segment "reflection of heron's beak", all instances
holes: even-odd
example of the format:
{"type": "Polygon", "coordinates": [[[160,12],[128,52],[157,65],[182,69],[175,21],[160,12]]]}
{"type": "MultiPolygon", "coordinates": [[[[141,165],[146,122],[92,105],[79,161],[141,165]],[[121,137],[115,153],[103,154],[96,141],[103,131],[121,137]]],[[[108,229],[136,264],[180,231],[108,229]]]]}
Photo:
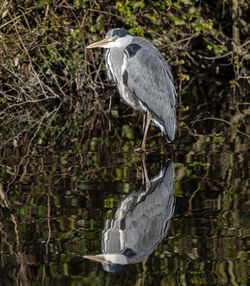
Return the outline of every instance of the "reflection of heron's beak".
{"type": "Polygon", "coordinates": [[[106,256],[99,254],[101,255],[93,255],[87,256],[83,256],[84,258],[92,260],[98,262],[104,263],[108,263],[112,264],[113,263],[109,261],[104,257],[106,256]]]}
{"type": "Polygon", "coordinates": [[[91,44],[86,47],[88,49],[100,47],[103,47],[110,42],[114,41],[112,39],[112,38],[108,39],[104,39],[97,42],[91,44]]]}

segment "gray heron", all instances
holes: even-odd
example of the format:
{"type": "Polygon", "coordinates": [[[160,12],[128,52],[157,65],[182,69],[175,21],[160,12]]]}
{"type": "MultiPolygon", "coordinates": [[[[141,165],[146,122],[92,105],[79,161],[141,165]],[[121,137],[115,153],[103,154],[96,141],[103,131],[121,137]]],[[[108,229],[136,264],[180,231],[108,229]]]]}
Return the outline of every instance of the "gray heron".
{"type": "Polygon", "coordinates": [[[166,237],[168,230],[171,218],[174,212],[175,206],[174,187],[175,175],[173,162],[168,160],[157,177],[150,181],[150,186],[147,192],[144,185],[137,191],[131,193],[120,202],[117,210],[112,218],[107,220],[102,235],[102,254],[89,256],[84,257],[102,263],[104,270],[111,272],[116,272],[121,271],[124,265],[134,263],[140,262],[152,253],[161,241],[166,237]]]}
{"type": "Polygon", "coordinates": [[[136,110],[145,115],[143,131],[143,139],[140,147],[137,151],[145,151],[147,133],[151,120],[158,126],[168,142],[172,142],[175,138],[176,124],[176,118],[177,96],[171,71],[168,64],[165,59],[156,47],[146,39],[139,37],[134,37],[125,30],[119,28],[115,28],[107,32],[105,39],[99,41],[87,46],[88,49],[100,47],[105,49],[105,64],[109,80],[114,82],[121,96],[126,103],[136,110]]]}

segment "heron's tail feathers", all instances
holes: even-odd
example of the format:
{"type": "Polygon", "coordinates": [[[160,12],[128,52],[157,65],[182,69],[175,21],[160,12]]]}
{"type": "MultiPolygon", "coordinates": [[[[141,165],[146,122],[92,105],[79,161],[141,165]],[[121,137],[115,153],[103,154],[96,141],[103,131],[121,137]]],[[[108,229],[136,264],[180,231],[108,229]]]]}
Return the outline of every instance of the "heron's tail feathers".
{"type": "Polygon", "coordinates": [[[176,112],[175,108],[167,108],[164,118],[163,123],[164,121],[164,130],[163,134],[168,142],[173,142],[175,138],[176,126],[176,112]]]}
{"type": "Polygon", "coordinates": [[[160,128],[163,135],[166,139],[169,142],[173,142],[175,138],[176,126],[176,112],[175,108],[169,108],[167,105],[167,108],[162,108],[164,109],[160,112],[162,115],[161,117],[161,115],[151,111],[152,119],[156,125],[160,128]]]}
{"type": "Polygon", "coordinates": [[[170,136],[167,132],[164,132],[163,134],[167,141],[168,142],[170,143],[174,141],[175,137],[175,134],[171,134],[170,136]]]}

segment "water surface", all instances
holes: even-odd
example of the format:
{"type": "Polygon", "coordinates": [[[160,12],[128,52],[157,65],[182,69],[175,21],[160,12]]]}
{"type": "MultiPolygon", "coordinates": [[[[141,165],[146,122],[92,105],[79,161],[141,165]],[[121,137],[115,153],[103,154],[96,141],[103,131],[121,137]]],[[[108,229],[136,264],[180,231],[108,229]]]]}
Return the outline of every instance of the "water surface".
{"type": "MultiPolygon", "coordinates": [[[[107,223],[130,194],[143,191],[142,159],[132,151],[140,143],[140,134],[130,124],[126,124],[126,132],[120,131],[121,139],[110,135],[108,131],[105,138],[91,137],[86,141],[77,142],[70,148],[35,147],[31,153],[24,146],[2,150],[1,169],[0,241],[1,245],[0,276],[1,285],[198,285],[246,285],[249,271],[247,254],[249,250],[248,240],[250,231],[249,226],[249,169],[247,155],[247,143],[249,138],[221,122],[202,122],[198,122],[192,129],[180,127],[174,144],[169,145],[160,137],[157,129],[152,126],[148,140],[148,152],[146,156],[146,168],[150,180],[156,177],[169,159],[174,163],[174,203],[170,217],[164,221],[165,233],[163,226],[158,238],[153,241],[150,251],[143,253],[140,258],[125,265],[116,273],[110,271],[100,263],[87,259],[83,256],[103,253],[103,232],[107,223]]],[[[128,250],[129,256],[137,255],[136,251],[128,250]]],[[[150,219],[150,214],[147,208],[147,215],[150,219]]],[[[121,228],[126,229],[127,222],[121,228]]],[[[133,219],[132,211],[129,220],[133,219]]]]}

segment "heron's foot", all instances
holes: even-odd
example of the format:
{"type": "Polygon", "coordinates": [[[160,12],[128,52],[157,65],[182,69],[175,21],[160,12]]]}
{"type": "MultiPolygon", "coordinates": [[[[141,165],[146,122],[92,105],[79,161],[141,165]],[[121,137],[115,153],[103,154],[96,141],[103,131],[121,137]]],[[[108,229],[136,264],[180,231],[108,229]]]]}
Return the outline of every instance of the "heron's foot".
{"type": "Polygon", "coordinates": [[[146,148],[144,147],[139,147],[135,149],[134,148],[134,152],[138,154],[145,154],[146,150],[146,148]]]}

